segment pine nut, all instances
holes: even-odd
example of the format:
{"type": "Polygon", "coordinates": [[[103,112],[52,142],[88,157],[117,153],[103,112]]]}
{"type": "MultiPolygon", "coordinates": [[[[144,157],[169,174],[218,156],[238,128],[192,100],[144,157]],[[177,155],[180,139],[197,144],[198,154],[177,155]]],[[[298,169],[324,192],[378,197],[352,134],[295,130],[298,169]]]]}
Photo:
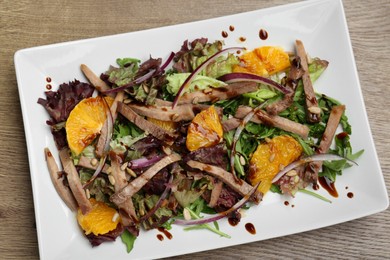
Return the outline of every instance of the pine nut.
{"type": "Polygon", "coordinates": [[[112,218],[112,222],[116,222],[119,217],[119,215],[117,211],[112,218]]]}
{"type": "Polygon", "coordinates": [[[92,166],[96,166],[98,162],[99,161],[95,158],[92,158],[90,162],[90,163],[92,166]]]}
{"type": "Polygon", "coordinates": [[[130,168],[126,168],[126,172],[133,177],[136,178],[137,176],[134,171],[130,168]]]}
{"type": "Polygon", "coordinates": [[[128,164],[126,163],[125,163],[121,165],[120,169],[123,171],[125,171],[125,169],[126,169],[128,164]]]}
{"type": "Polygon", "coordinates": [[[241,155],[239,158],[240,160],[240,164],[244,166],[246,163],[246,162],[245,158],[241,155]]]}
{"type": "Polygon", "coordinates": [[[292,177],[292,176],[296,176],[297,174],[296,170],[290,170],[290,171],[286,173],[286,175],[292,177]]]}
{"type": "Polygon", "coordinates": [[[191,216],[190,213],[187,208],[184,208],[183,211],[183,216],[185,220],[191,220],[191,216]]]}
{"type": "Polygon", "coordinates": [[[108,177],[109,181],[112,185],[115,185],[115,179],[113,175],[109,175],[108,177]]]}
{"type": "Polygon", "coordinates": [[[315,114],[319,114],[321,113],[321,109],[319,107],[315,106],[312,106],[308,108],[308,111],[311,113],[315,114]]]}

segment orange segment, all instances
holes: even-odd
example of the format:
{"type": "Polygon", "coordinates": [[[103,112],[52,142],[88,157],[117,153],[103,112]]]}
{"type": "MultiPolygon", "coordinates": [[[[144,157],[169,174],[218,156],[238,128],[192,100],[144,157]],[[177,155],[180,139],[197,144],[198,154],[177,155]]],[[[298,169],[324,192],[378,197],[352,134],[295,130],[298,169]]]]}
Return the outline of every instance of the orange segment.
{"type": "Polygon", "coordinates": [[[201,148],[211,147],[219,143],[222,139],[223,134],[223,130],[218,113],[213,106],[211,106],[207,109],[202,111],[195,116],[192,121],[188,128],[186,143],[187,148],[190,152],[201,148]]]}
{"type": "Polygon", "coordinates": [[[290,67],[290,63],[288,54],[280,47],[270,46],[264,46],[255,49],[240,56],[241,64],[234,66],[233,71],[236,72],[243,72],[255,74],[262,76],[268,76],[284,70],[290,67]]]}
{"type": "Polygon", "coordinates": [[[107,115],[107,105],[111,105],[114,99],[107,97],[105,98],[108,104],[104,101],[102,97],[98,96],[96,97],[87,98],[79,102],[71,112],[66,122],[65,130],[66,129],[68,145],[73,152],[78,155],[83,151],[85,147],[92,143],[92,142],[100,132],[101,129],[106,119],[107,115]]]}
{"type": "Polygon", "coordinates": [[[87,215],[83,215],[80,209],[78,210],[77,215],[77,219],[79,224],[84,231],[86,235],[92,233],[97,236],[98,235],[105,234],[115,229],[120,221],[120,218],[116,210],[110,207],[103,202],[97,201],[92,198],[88,200],[92,203],[92,209],[87,215]]]}
{"type": "Polygon", "coordinates": [[[302,148],[300,144],[293,138],[290,136],[284,135],[272,138],[268,143],[260,144],[257,148],[250,161],[250,171],[248,177],[249,182],[253,185],[256,185],[261,180],[258,190],[264,194],[270,189],[274,176],[280,171],[281,167],[284,167],[296,160],[297,160],[302,153],[302,148]]]}
{"type": "Polygon", "coordinates": [[[164,121],[152,118],[147,118],[147,120],[153,123],[170,132],[175,132],[177,128],[177,124],[175,122],[171,121],[164,121]]]}

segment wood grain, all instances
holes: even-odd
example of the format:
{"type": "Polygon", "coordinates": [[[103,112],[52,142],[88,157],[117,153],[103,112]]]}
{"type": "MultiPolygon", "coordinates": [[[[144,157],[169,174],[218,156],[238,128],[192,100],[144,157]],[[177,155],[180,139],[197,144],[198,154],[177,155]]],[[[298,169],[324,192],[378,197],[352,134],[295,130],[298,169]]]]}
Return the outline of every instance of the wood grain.
{"type": "MultiPolygon", "coordinates": [[[[1,229],[0,259],[39,259],[30,176],[19,100],[13,61],[13,56],[16,50],[34,46],[134,31],[221,16],[288,3],[297,1],[285,0],[258,1],[254,0],[176,1],[119,1],[109,0],[105,1],[45,0],[29,1],[25,0],[15,1],[0,0],[0,169],[0,221],[1,229]]],[[[386,0],[345,0],[344,5],[355,57],[369,120],[387,187],[390,187],[390,110],[386,108],[388,104],[390,65],[390,1],[386,0]]],[[[203,259],[211,256],[215,259],[235,258],[240,259],[249,259],[264,258],[270,259],[297,258],[381,259],[390,258],[390,212],[387,210],[377,214],[338,225],[300,234],[222,249],[182,256],[172,259],[203,259]]]]}

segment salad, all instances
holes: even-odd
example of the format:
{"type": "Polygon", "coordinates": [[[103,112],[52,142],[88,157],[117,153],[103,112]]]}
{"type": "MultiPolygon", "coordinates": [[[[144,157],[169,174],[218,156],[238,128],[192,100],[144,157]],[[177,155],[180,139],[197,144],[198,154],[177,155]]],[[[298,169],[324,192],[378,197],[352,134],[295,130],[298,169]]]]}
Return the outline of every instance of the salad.
{"type": "Polygon", "coordinates": [[[38,103],[45,107],[50,117],[47,123],[51,129],[59,153],[61,168],[49,149],[45,147],[45,155],[52,182],[63,201],[75,213],[79,226],[93,247],[120,237],[130,253],[141,230],[160,228],[168,230],[174,225],[182,225],[186,230],[206,229],[226,238],[231,237],[218,228],[217,220],[227,217],[237,222],[242,218],[241,209],[258,205],[271,192],[293,196],[298,192],[304,192],[326,201],[330,201],[314,192],[321,179],[333,184],[345,168],[350,167],[363,151],[353,153],[350,142],[351,128],[342,103],[324,94],[316,92],[313,85],[330,64],[325,60],[309,57],[302,42],[297,39],[295,51],[288,52],[277,46],[261,46],[253,50],[238,47],[224,48],[223,40],[211,42],[205,38],[184,41],[178,50],[169,54],[166,60],[151,57],[144,61],[134,58],[118,58],[116,63],[98,76],[86,65],[79,66],[89,82],[71,81],[60,85],[57,91],[45,91],[45,98],[39,98],[38,103]]]}

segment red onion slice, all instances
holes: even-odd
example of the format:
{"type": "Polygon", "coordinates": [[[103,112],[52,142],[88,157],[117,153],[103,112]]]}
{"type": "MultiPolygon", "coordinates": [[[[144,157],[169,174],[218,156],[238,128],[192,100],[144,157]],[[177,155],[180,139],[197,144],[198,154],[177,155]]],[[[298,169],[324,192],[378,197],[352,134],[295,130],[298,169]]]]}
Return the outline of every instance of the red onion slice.
{"type": "Polygon", "coordinates": [[[156,69],[153,69],[149,71],[149,72],[142,76],[138,78],[123,86],[115,88],[110,89],[103,92],[105,94],[113,93],[121,91],[126,89],[130,87],[141,83],[149,79],[153,76],[156,71],[156,69]]]}
{"type": "Polygon", "coordinates": [[[236,181],[238,181],[238,178],[235,172],[235,168],[234,167],[235,161],[234,161],[236,153],[236,145],[242,132],[245,127],[245,126],[260,109],[264,107],[267,102],[264,102],[247,114],[244,118],[240,123],[240,124],[237,128],[233,138],[233,142],[231,151],[230,160],[231,171],[236,181]]]}
{"type": "Polygon", "coordinates": [[[111,110],[109,105],[105,99],[104,97],[103,99],[105,102],[107,112],[106,110],[107,117],[106,115],[107,125],[107,133],[106,131],[107,137],[106,135],[105,139],[103,154],[106,156],[110,148],[110,142],[112,138],[114,125],[114,117],[111,110]]]}
{"type": "Polygon", "coordinates": [[[238,51],[245,50],[245,48],[241,47],[230,47],[232,48],[227,48],[220,51],[216,53],[210,57],[195,69],[187,78],[179,89],[173,102],[172,107],[173,108],[176,106],[180,98],[184,93],[184,91],[190,84],[197,74],[198,74],[206,67],[217,58],[222,55],[228,52],[233,51],[238,51]]]}
{"type": "Polygon", "coordinates": [[[226,83],[230,83],[246,81],[250,81],[270,86],[276,89],[285,94],[293,93],[292,92],[292,90],[268,78],[267,78],[253,74],[247,73],[243,73],[239,72],[241,73],[232,73],[226,74],[217,79],[223,81],[226,83]]]}
{"type": "Polygon", "coordinates": [[[181,219],[175,219],[174,224],[183,225],[197,225],[204,224],[216,221],[227,216],[231,213],[241,208],[247,202],[257,189],[259,186],[260,182],[258,182],[244,197],[229,209],[223,212],[220,212],[214,215],[207,217],[199,219],[193,219],[189,220],[181,219]]]}
{"type": "Polygon", "coordinates": [[[104,166],[106,161],[107,155],[106,155],[100,159],[99,164],[91,178],[86,182],[83,186],[84,189],[90,185],[96,178],[101,172],[104,166]]]}
{"type": "Polygon", "coordinates": [[[318,161],[322,161],[341,160],[346,160],[356,165],[357,165],[357,163],[353,161],[338,155],[332,154],[316,154],[300,159],[299,159],[293,162],[287,166],[282,170],[273,178],[272,183],[276,182],[283,176],[288,172],[301,165],[306,163],[318,161]]]}
{"type": "Polygon", "coordinates": [[[103,98],[106,109],[107,130],[106,132],[107,136],[105,138],[104,148],[103,153],[103,157],[100,159],[99,164],[94,173],[88,182],[83,185],[83,188],[85,188],[91,184],[101,172],[105,164],[108,152],[109,152],[111,137],[112,139],[113,130],[114,126],[113,125],[113,116],[111,112],[111,110],[105,98],[103,98]]]}
{"type": "Polygon", "coordinates": [[[164,71],[166,67],[170,64],[173,59],[175,55],[174,51],[173,53],[172,51],[168,58],[165,62],[159,69],[159,71],[164,71]]]}
{"type": "Polygon", "coordinates": [[[169,179],[165,189],[164,191],[157,202],[152,209],[139,219],[140,224],[141,223],[146,220],[154,214],[161,206],[164,200],[167,196],[170,190],[171,190],[173,178],[173,174],[172,174],[169,179]]]}
{"type": "Polygon", "coordinates": [[[138,169],[147,167],[152,165],[162,159],[162,156],[156,155],[150,158],[143,157],[129,161],[128,166],[129,167],[132,169],[138,169]]]}

